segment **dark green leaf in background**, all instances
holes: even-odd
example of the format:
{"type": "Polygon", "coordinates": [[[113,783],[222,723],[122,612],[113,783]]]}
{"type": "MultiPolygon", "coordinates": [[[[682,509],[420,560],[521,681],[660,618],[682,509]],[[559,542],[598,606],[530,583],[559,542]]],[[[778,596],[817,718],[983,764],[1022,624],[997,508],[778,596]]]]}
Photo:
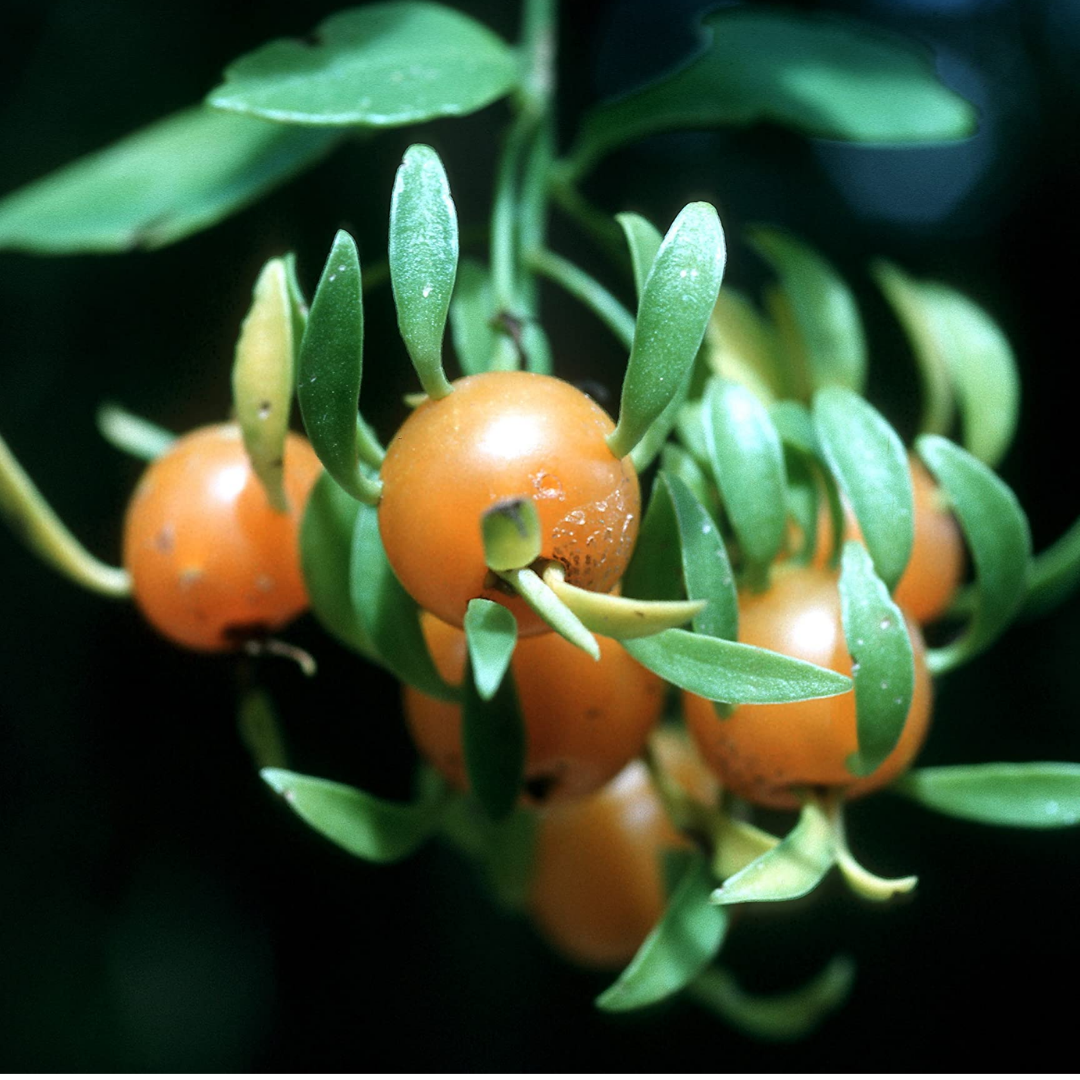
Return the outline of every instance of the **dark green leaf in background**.
{"type": "Polygon", "coordinates": [[[676,686],[711,700],[739,704],[777,703],[832,696],[851,690],[853,683],[848,677],[797,659],[756,647],[678,629],[671,629],[650,637],[623,641],[623,646],[640,663],[676,686]]]}
{"type": "Polygon", "coordinates": [[[424,774],[418,799],[413,803],[401,803],[384,800],[351,786],[282,769],[268,768],[259,773],[264,781],[278,793],[295,813],[314,829],[351,854],[375,863],[392,863],[407,857],[429,837],[435,828],[445,795],[445,784],[435,773],[424,774]]]}
{"type": "Polygon", "coordinates": [[[489,273],[483,265],[472,259],[463,259],[460,265],[449,311],[452,340],[461,367],[466,376],[488,371],[495,351],[497,335],[491,321],[495,306],[494,296],[489,273]]]}
{"type": "Polygon", "coordinates": [[[998,763],[964,766],[947,766],[919,769],[908,773],[893,785],[895,790],[932,809],[951,816],[988,824],[1032,828],[1057,828],[1080,824],[1080,764],[1068,762],[1034,762],[1030,763],[998,763]]]}
{"type": "Polygon", "coordinates": [[[731,567],[720,531],[708,512],[683,481],[674,475],[661,473],[656,484],[667,486],[678,528],[685,593],[688,599],[709,601],[704,610],[693,619],[693,630],[698,633],[733,640],[737,639],[738,627],[737,592],[731,567]]]}
{"type": "Polygon", "coordinates": [[[728,915],[722,908],[709,903],[710,894],[715,884],[706,859],[698,852],[688,858],[662,918],[640,947],[630,964],[613,984],[596,999],[597,1006],[607,1012],[622,1012],[654,1004],[680,991],[696,978],[718,953],[727,930],[728,915]]]}
{"type": "Polygon", "coordinates": [[[375,647],[380,663],[403,682],[435,698],[450,701],[460,700],[458,691],[444,682],[431,659],[420,625],[420,608],[398,581],[390,566],[379,533],[377,510],[362,504],[356,516],[352,540],[349,586],[349,594],[356,618],[375,647]]]}
{"type": "Polygon", "coordinates": [[[713,377],[710,381],[702,404],[705,438],[711,465],[726,510],[745,560],[754,566],[766,567],[781,549],[786,538],[786,475],[781,440],[765,406],[745,387],[713,377]]]}
{"type": "Polygon", "coordinates": [[[194,107],[160,120],[110,146],[83,158],[0,199],[0,248],[44,254],[105,253],[161,248],[213,225],[324,157],[342,139],[339,131],[299,131],[243,117],[222,114],[203,107],[194,107]]]}
{"type": "Polygon", "coordinates": [[[389,264],[399,329],[425,392],[432,398],[442,398],[452,390],[442,369],[442,348],[448,310],[457,272],[459,243],[457,215],[444,166],[433,148],[418,143],[408,148],[396,175],[391,202],[389,236],[389,264]]]}
{"type": "Polygon", "coordinates": [[[226,69],[224,82],[206,99],[214,107],[290,124],[309,125],[392,127],[474,112],[506,95],[520,80],[515,52],[491,31],[468,16],[440,4],[405,0],[343,10],[322,22],[313,33],[313,44],[297,39],[277,39],[240,58],[226,69]]]}
{"type": "Polygon", "coordinates": [[[466,768],[472,793],[492,820],[499,821],[508,817],[516,805],[522,786],[526,753],[526,735],[513,675],[509,673],[502,679],[494,695],[488,700],[481,699],[476,686],[477,681],[468,665],[462,689],[462,740],[466,768]]]}
{"type": "Polygon", "coordinates": [[[1024,618],[1034,618],[1051,610],[1072,595],[1080,584],[1080,518],[1062,536],[1049,547],[1035,556],[1031,564],[1028,589],[1022,610],[1024,618]]]}
{"type": "Polygon", "coordinates": [[[668,486],[657,481],[653,486],[632,555],[622,582],[622,591],[627,595],[646,600],[677,599],[684,595],[681,567],[681,548],[677,521],[668,486]]]}
{"type": "Polygon", "coordinates": [[[616,215],[616,220],[624,232],[630,253],[636,292],[640,300],[647,279],[663,240],[659,231],[646,219],[639,214],[626,212],[616,215]]]}
{"type": "Polygon", "coordinates": [[[660,131],[769,122],[789,126],[810,136],[867,142],[905,143],[957,139],[972,135],[976,124],[975,108],[940,82],[930,53],[918,42],[865,23],[829,15],[806,15],[779,8],[723,8],[702,17],[700,50],[678,69],[627,95],[595,108],[586,118],[569,158],[577,176],[614,148],[660,131]]]}
{"type": "Polygon", "coordinates": [[[1018,611],[1026,596],[1031,555],[1031,539],[1027,518],[1012,491],[988,467],[956,445],[939,436],[924,435],[917,442],[917,451],[950,500],[970,549],[975,568],[975,614],[963,635],[951,644],[927,653],[931,671],[940,672],[961,664],[986,648],[1006,628],[1018,611]]]}
{"type": "Polygon", "coordinates": [[[468,653],[477,691],[483,701],[488,701],[494,696],[508,669],[517,640],[517,624],[512,612],[503,605],[481,598],[475,598],[469,601],[464,621],[468,653]]]}
{"type": "Polygon", "coordinates": [[[875,571],[868,552],[859,541],[849,541],[844,544],[839,585],[845,640],[852,659],[856,707],[858,750],[846,766],[857,776],[867,776],[883,763],[899,741],[910,707],[915,681],[913,652],[904,617],[875,571]]]}
{"type": "Polygon", "coordinates": [[[805,370],[809,391],[836,384],[861,393],[866,382],[866,343],[858,308],[850,289],[830,264],[808,245],[777,229],[759,227],[749,231],[748,238],[753,247],[769,262],[778,275],[792,316],[793,341],[786,342],[790,361],[805,370]]]}
{"type": "Polygon", "coordinates": [[[618,425],[607,441],[614,454],[621,458],[630,452],[681,389],[693,363],[718,294],[726,260],[724,235],[714,207],[701,201],[685,207],[670,228],[658,252],[642,291],[632,349],[623,383],[618,425]]]}
{"type": "Polygon", "coordinates": [[[914,517],[912,488],[908,459],[900,438],[881,414],[856,393],[839,387],[829,387],[815,394],[813,406],[814,423],[824,456],[854,512],[878,574],[891,590],[895,588],[909,560],[913,541],[914,517]]]}

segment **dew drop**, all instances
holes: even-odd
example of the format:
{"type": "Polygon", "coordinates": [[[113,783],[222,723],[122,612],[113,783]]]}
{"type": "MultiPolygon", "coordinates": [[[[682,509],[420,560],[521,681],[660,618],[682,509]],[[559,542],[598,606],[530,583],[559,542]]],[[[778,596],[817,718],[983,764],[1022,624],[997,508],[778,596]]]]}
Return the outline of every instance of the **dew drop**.
{"type": "Polygon", "coordinates": [[[881,620],[879,625],[881,630],[887,630],[891,628],[892,624],[892,620],[890,616],[884,616],[881,620]]]}

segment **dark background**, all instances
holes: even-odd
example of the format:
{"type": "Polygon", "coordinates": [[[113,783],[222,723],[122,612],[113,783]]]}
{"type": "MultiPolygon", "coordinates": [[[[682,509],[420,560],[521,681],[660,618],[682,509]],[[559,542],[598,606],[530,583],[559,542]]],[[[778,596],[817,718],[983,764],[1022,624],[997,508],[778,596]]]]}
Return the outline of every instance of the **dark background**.
{"type": "MultiPolygon", "coordinates": [[[[997,830],[943,820],[886,794],[851,810],[852,845],[875,871],[921,875],[912,901],[877,909],[829,882],[811,904],[756,912],[735,931],[725,955],[750,989],[783,989],[814,973],[837,949],[852,953],[860,966],[853,1001],[807,1043],[777,1049],[752,1042],[687,1004],[611,1020],[590,1007],[605,978],[580,973],[551,956],[523,922],[495,910],[467,865],[438,845],[390,869],[358,863],[307,831],[263,789],[235,732],[236,663],[181,653],[150,634],[131,607],[81,592],[38,563],[0,529],[0,1069],[8,1070],[839,1071],[1055,1069],[1072,1042],[1080,834],[997,830]]],[[[1073,436],[1076,290],[1080,5],[1056,0],[839,0],[818,6],[905,29],[935,47],[943,76],[983,110],[981,134],[962,144],[904,151],[814,143],[777,130],[662,136],[615,155],[589,183],[589,194],[608,210],[638,209],[663,224],[690,198],[716,201],[730,237],[729,281],[753,290],[765,271],[738,238],[745,223],[786,225],[817,245],[848,276],[866,313],[873,357],[871,397],[912,435],[913,370],[901,333],[865,272],[876,255],[966,289],[999,317],[1018,350],[1025,385],[1020,435],[1002,470],[1029,511],[1037,549],[1049,543],[1080,510],[1073,436]]],[[[122,511],[140,468],[105,445],[93,428],[96,403],[110,397],[177,431],[224,417],[233,344],[258,269],[268,256],[295,249],[309,291],[337,226],[353,229],[369,262],[383,256],[391,178],[408,143],[428,140],[445,156],[463,223],[485,220],[502,104],[470,118],[396,131],[339,152],[325,164],[215,229],[155,254],[57,259],[0,254],[0,430],[75,533],[105,559],[117,559],[122,511]]],[[[203,96],[228,60],[273,36],[306,32],[335,5],[196,0],[111,0],[2,0],[0,10],[0,193],[203,96]]],[[[1080,607],[1074,602],[1044,621],[1012,630],[988,654],[942,683],[925,763],[1080,758],[1080,729],[1073,694],[1080,607]]],[[[279,698],[296,768],[403,796],[413,764],[391,680],[335,646],[305,619],[288,636],[317,654],[321,673],[313,683],[282,662],[258,672],[279,698]]],[[[560,66],[564,139],[581,107],[668,65],[688,48],[694,0],[565,3],[560,66]]],[[[364,406],[386,439],[404,414],[399,395],[414,388],[385,288],[369,297],[364,406]]],[[[545,294],[560,375],[618,386],[620,354],[602,329],[571,301],[545,294]]],[[[626,288],[571,227],[557,226],[553,245],[626,288]]],[[[461,6],[514,37],[517,5],[471,0],[461,6]]]]}

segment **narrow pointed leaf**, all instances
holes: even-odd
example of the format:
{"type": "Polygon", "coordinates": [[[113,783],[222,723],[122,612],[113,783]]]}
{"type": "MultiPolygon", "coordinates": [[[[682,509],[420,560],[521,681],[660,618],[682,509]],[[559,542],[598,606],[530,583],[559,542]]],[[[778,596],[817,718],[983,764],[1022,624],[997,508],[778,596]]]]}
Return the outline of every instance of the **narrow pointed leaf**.
{"type": "Polygon", "coordinates": [[[726,260],[724,235],[714,207],[706,203],[691,203],[679,214],[662,242],[642,292],[633,344],[623,385],[618,425],[607,441],[619,459],[630,452],[679,391],[693,363],[718,294],[726,260]]]}
{"type": "Polygon", "coordinates": [[[262,778],[302,820],[339,847],[360,858],[377,863],[392,863],[405,858],[418,848],[434,831],[445,795],[445,785],[439,778],[432,778],[422,789],[418,800],[412,804],[387,801],[351,786],[282,769],[261,770],[262,778]]]}
{"type": "Polygon", "coordinates": [[[469,602],[464,620],[464,626],[470,663],[478,694],[485,701],[491,701],[508,670],[517,640],[517,623],[511,611],[503,605],[481,598],[475,598],[469,602]]]}
{"type": "Polygon", "coordinates": [[[831,961],[822,972],[798,989],[784,993],[768,994],[751,994],[744,990],[730,972],[720,968],[705,971],[691,987],[691,994],[698,1003],[708,1008],[733,1027],[757,1039],[780,1042],[796,1041],[805,1038],[818,1028],[825,1019],[840,1008],[850,996],[855,974],[855,964],[848,956],[838,956],[831,961]]]}
{"type": "Polygon", "coordinates": [[[719,510],[719,502],[715,487],[710,481],[694,457],[673,441],[664,446],[661,455],[661,472],[679,478],[714,519],[719,510]]]}
{"type": "Polygon", "coordinates": [[[858,541],[848,541],[844,546],[839,587],[845,639],[853,662],[853,676],[856,707],[858,752],[846,764],[858,776],[868,776],[885,760],[895,747],[903,730],[914,690],[914,657],[904,617],[875,571],[867,550],[858,541]]]}
{"type": "Polygon", "coordinates": [[[262,195],[324,157],[342,139],[339,131],[304,131],[278,127],[196,106],[165,118],[0,199],[0,247],[42,254],[123,253],[136,249],[156,250],[207,228],[258,199],[262,195]]]}
{"type": "Polygon", "coordinates": [[[472,793],[492,820],[499,821],[508,817],[516,805],[523,781],[526,750],[526,736],[513,676],[509,673],[502,679],[495,693],[488,701],[479,696],[473,672],[467,671],[462,690],[462,741],[466,768],[472,793]]]}
{"type": "Polygon", "coordinates": [[[1080,584],[1080,518],[1053,544],[1033,558],[1031,566],[1028,592],[1021,613],[1027,618],[1037,617],[1053,609],[1074,593],[1080,584]]]}
{"type": "Polygon", "coordinates": [[[831,15],[807,15],[780,8],[726,8],[706,14],[702,19],[698,50],[686,63],[638,90],[595,108],[587,116],[570,155],[574,172],[579,175],[612,149],[660,131],[770,122],[788,126],[810,136],[868,142],[917,142],[964,138],[975,131],[976,115],[972,106],[942,84],[935,71],[932,54],[919,43],[872,25],[831,15]]]}
{"type": "Polygon", "coordinates": [[[745,387],[712,377],[702,404],[705,439],[714,476],[744,558],[754,566],[767,567],[783,546],[786,536],[786,474],[780,437],[764,405],[745,387]]]}
{"type": "Polygon", "coordinates": [[[599,647],[592,634],[575,614],[558,597],[533,569],[525,568],[499,574],[517,593],[555,632],[596,660],[600,658],[599,647]]]}
{"type": "Polygon", "coordinates": [[[354,240],[343,230],[337,233],[310,311],[301,350],[298,384],[298,396],[304,424],[314,449],[331,476],[355,498],[367,503],[377,501],[379,485],[360,470],[357,449],[357,415],[362,376],[363,332],[364,327],[360,264],[354,240]]]}
{"type": "Polygon", "coordinates": [[[791,308],[797,340],[789,343],[809,373],[811,391],[836,384],[861,393],[866,382],[866,343],[858,308],[851,290],[831,265],[808,245],[779,230],[758,227],[749,233],[750,242],[777,272],[791,308]]]}
{"type": "Polygon", "coordinates": [[[668,487],[658,481],[653,487],[630,562],[623,577],[622,587],[627,594],[649,600],[660,600],[684,595],[681,568],[681,553],[677,520],[668,487]]]}
{"type": "Polygon", "coordinates": [[[265,489],[270,504],[280,513],[288,510],[284,485],[284,454],[294,387],[293,314],[285,265],[283,259],[272,259],[264,267],[256,283],[252,305],[242,325],[236,349],[232,378],[234,408],[253,470],[265,489]]]}
{"type": "Polygon", "coordinates": [[[466,375],[477,374],[489,370],[495,352],[497,335],[491,321],[495,307],[493,290],[487,269],[474,260],[464,258],[461,262],[449,311],[452,339],[460,366],[466,375]]]}
{"type": "Polygon", "coordinates": [[[714,881],[703,855],[696,853],[691,857],[669,901],[662,919],[650,933],[618,980],[596,999],[596,1005],[606,1012],[622,1012],[644,1007],[661,1001],[680,991],[696,978],[718,953],[727,930],[728,916],[724,909],[708,903],[714,881]]]}
{"type": "Polygon", "coordinates": [[[685,375],[681,386],[659,415],[649,426],[630,454],[630,460],[638,474],[643,473],[650,466],[662,449],[677,424],[682,409],[689,395],[693,372],[692,368],[685,375]]]}
{"type": "Polygon", "coordinates": [[[459,700],[458,691],[444,682],[434,665],[421,630],[418,605],[399,583],[390,566],[379,534],[377,510],[362,504],[356,516],[352,540],[349,585],[349,595],[357,620],[373,644],[381,664],[402,681],[435,698],[450,701],[459,700]]]}
{"type": "Polygon", "coordinates": [[[855,514],[877,573],[891,590],[895,588],[909,560],[913,541],[914,514],[910,471],[906,453],[898,435],[879,412],[853,391],[832,387],[817,392],[813,405],[814,425],[826,460],[855,514]]]}
{"type": "Polygon", "coordinates": [[[358,618],[350,598],[350,565],[353,535],[360,505],[337,484],[325,471],[318,479],[307,502],[300,530],[301,567],[312,612],[321,625],[336,639],[370,659],[376,659],[377,652],[369,634],[358,618]]]}
{"type": "Polygon", "coordinates": [[[714,873],[723,880],[728,879],[777,846],[779,838],[751,824],[725,815],[720,821],[714,832],[714,856],[713,865],[714,873]]]}
{"type": "Polygon", "coordinates": [[[720,904],[784,901],[804,896],[817,886],[834,864],[832,833],[827,819],[818,807],[808,803],[803,809],[798,824],[779,844],[727,880],[722,887],[712,894],[712,902],[720,904]]]}
{"type": "Polygon", "coordinates": [[[99,432],[114,447],[143,461],[155,461],[175,442],[176,436],[166,429],[150,422],[113,403],[106,402],[99,407],[96,417],[99,432]]]}
{"type": "Polygon", "coordinates": [[[996,763],[967,766],[946,766],[914,770],[895,783],[894,790],[934,810],[947,815],[988,824],[1032,828],[1057,828],[1080,825],[1080,764],[1069,762],[1032,762],[1028,763],[996,763]]]}
{"type": "Polygon", "coordinates": [[[505,96],[519,81],[519,67],[513,50],[495,34],[470,17],[437,3],[408,1],[373,4],[338,12],[318,25],[312,41],[279,38],[240,58],[226,69],[225,80],[206,100],[214,107],[295,125],[394,127],[473,112],[505,96]]]}
{"type": "Polygon", "coordinates": [[[436,400],[452,391],[442,367],[442,346],[449,306],[457,273],[458,253],[458,221],[445,170],[436,152],[430,146],[415,144],[407,150],[396,176],[391,203],[389,241],[389,264],[399,329],[426,394],[436,400]]]}
{"type": "Polygon", "coordinates": [[[777,703],[833,696],[847,692],[854,685],[848,677],[815,665],[757,647],[673,628],[651,637],[627,641],[624,646],[640,663],[676,686],[711,700],[739,704],[777,703]]]}
{"type": "Polygon", "coordinates": [[[731,567],[721,535],[713,519],[686,485],[677,476],[661,473],[658,483],[667,486],[678,528],[683,576],[687,597],[692,600],[706,600],[708,605],[693,619],[693,630],[698,633],[733,640],[737,639],[738,627],[737,592],[731,567]]]}
{"type": "Polygon", "coordinates": [[[486,564],[491,569],[497,572],[516,570],[530,565],[541,555],[542,537],[539,519],[533,499],[526,497],[503,500],[484,513],[480,523],[483,540],[486,564]]]}
{"type": "Polygon", "coordinates": [[[705,604],[701,601],[665,600],[640,600],[621,595],[604,594],[570,585],[565,580],[565,573],[561,565],[554,565],[545,572],[543,579],[556,595],[581,621],[586,628],[592,632],[623,641],[653,635],[667,629],[684,625],[700,613],[705,604]]]}
{"type": "Polygon", "coordinates": [[[1031,539],[1027,519],[1013,492],[985,465],[943,437],[928,435],[917,440],[917,451],[951,502],[971,552],[975,571],[975,613],[964,634],[948,646],[930,651],[927,658],[933,672],[944,671],[973,657],[997,638],[1018,612],[1026,595],[1031,554],[1031,539]]]}
{"type": "Polygon", "coordinates": [[[645,284],[663,240],[662,234],[649,221],[640,215],[628,212],[615,215],[616,220],[624,232],[630,253],[636,292],[640,299],[645,284]]]}
{"type": "Polygon", "coordinates": [[[285,742],[274,704],[269,694],[261,688],[255,688],[243,694],[238,712],[238,726],[239,732],[257,768],[287,768],[287,754],[285,742]]]}
{"type": "Polygon", "coordinates": [[[298,280],[295,254],[291,252],[284,257],[287,289],[288,290],[294,350],[294,372],[298,372],[301,343],[306,329],[309,312],[309,305],[298,280]]]}

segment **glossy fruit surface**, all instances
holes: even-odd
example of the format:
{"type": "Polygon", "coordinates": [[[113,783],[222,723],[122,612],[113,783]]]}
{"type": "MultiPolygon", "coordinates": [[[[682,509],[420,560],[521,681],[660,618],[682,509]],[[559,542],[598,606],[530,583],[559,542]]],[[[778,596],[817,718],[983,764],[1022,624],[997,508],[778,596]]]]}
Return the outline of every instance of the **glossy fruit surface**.
{"type": "MultiPolygon", "coordinates": [[[[720,719],[709,701],[684,693],[684,711],[689,729],[701,753],[723,783],[734,794],[756,804],[779,808],[795,808],[800,804],[796,788],[842,787],[851,799],[878,789],[905,771],[920,750],[928,730],[933,693],[925,659],[925,647],[917,625],[907,619],[915,658],[915,692],[901,740],[883,764],[870,776],[856,779],[844,764],[857,747],[854,692],[814,700],[771,705],[739,706],[725,719],[720,719]]],[[[837,574],[816,568],[781,567],[767,593],[740,596],[739,640],[850,674],[852,663],[844,639],[837,574]]]]}
{"type": "Polygon", "coordinates": [[[494,372],[458,379],[448,397],[423,403],[406,421],[390,444],[381,472],[384,488],[379,510],[380,531],[391,565],[403,585],[424,609],[459,627],[470,599],[481,596],[504,603],[516,614],[522,635],[547,631],[547,627],[521,600],[498,585],[485,566],[480,517],[500,501],[528,495],[536,503],[543,539],[541,556],[562,562],[570,584],[605,593],[618,582],[631,554],[639,526],[640,494],[636,473],[629,459],[616,460],[604,441],[614,425],[605,412],[583,393],[560,379],[523,372],[494,372]]]}
{"type": "Polygon", "coordinates": [[[238,427],[232,423],[201,428],[181,438],[143,473],[129,505],[124,526],[124,563],[131,575],[135,602],[149,622],[166,637],[193,650],[220,651],[235,649],[246,640],[280,628],[307,608],[308,600],[300,569],[298,534],[303,508],[322,467],[306,439],[290,433],[285,450],[284,478],[289,507],[287,514],[274,511],[251,468],[238,427]]]}
{"type": "MultiPolygon", "coordinates": [[[[534,923],[554,948],[572,961],[587,967],[614,968],[627,964],[661,916],[666,904],[661,862],[663,849],[689,846],[687,840],[675,831],[658,799],[644,765],[638,760],[626,766],[611,782],[590,798],[545,810],[538,824],[528,907],[534,923]]],[[[706,804],[716,800],[717,784],[685,738],[664,731],[655,737],[652,744],[662,765],[692,795],[706,804]]]]}
{"type": "MultiPolygon", "coordinates": [[[[617,642],[599,636],[601,655],[598,663],[556,634],[518,640],[511,665],[527,735],[525,782],[526,800],[538,806],[578,798],[597,790],[642,750],[663,706],[664,683],[636,662],[617,642]]],[[[462,749],[461,707],[434,699],[408,686],[404,688],[405,715],[412,738],[423,755],[459,789],[467,788],[467,779],[462,749]]],[[[465,669],[466,648],[464,632],[425,613],[422,626],[435,663],[446,682],[460,685],[465,669]]]]}
{"type": "MultiPolygon", "coordinates": [[[[910,458],[914,507],[914,537],[910,560],[893,594],[895,602],[918,623],[925,625],[940,617],[948,608],[961,583],[965,568],[965,547],[960,527],[946,505],[934,480],[919,460],[910,458]]],[[[831,526],[827,507],[823,506],[820,515],[813,565],[824,569],[831,554],[831,526]]],[[[862,534],[850,509],[845,508],[846,523],[845,539],[861,539],[862,534]]]]}

